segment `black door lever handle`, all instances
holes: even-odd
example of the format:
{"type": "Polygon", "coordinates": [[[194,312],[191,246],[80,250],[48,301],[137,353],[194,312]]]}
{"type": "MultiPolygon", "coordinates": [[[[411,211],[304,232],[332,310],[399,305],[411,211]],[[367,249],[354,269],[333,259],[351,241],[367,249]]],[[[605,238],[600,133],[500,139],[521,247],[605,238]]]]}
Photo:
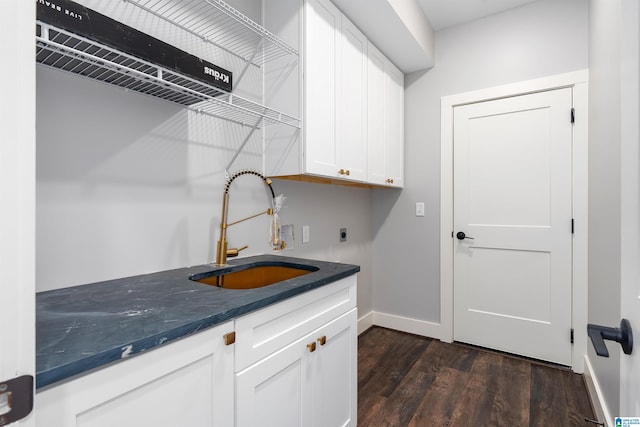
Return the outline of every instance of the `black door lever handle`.
{"type": "Polygon", "coordinates": [[[461,231],[456,234],[457,239],[461,240],[468,239],[472,240],[475,238],[467,236],[466,235],[464,232],[461,231]]]}
{"type": "Polygon", "coordinates": [[[631,354],[633,347],[633,337],[630,322],[626,319],[622,319],[619,328],[606,327],[592,324],[588,324],[588,335],[592,342],[598,356],[609,357],[609,353],[604,342],[604,339],[619,342],[625,354],[631,354]]]}

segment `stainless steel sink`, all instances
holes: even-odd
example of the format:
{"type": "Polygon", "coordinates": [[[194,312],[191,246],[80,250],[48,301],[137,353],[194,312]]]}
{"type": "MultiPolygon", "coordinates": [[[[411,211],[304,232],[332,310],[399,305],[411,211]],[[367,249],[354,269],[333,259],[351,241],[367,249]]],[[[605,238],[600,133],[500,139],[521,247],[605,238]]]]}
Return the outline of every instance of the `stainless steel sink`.
{"type": "Polygon", "coordinates": [[[253,289],[267,286],[317,271],[317,267],[285,263],[269,263],[263,264],[247,266],[247,268],[231,271],[228,268],[190,275],[189,279],[201,283],[221,287],[228,289],[253,289]]]}

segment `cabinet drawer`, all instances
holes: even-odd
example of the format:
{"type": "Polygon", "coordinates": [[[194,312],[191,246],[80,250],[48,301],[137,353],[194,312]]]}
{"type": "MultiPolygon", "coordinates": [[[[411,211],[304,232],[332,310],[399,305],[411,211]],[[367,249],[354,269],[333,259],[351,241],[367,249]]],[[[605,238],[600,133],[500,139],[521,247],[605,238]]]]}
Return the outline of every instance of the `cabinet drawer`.
{"type": "Polygon", "coordinates": [[[244,369],[259,360],[282,348],[348,311],[356,306],[356,274],[335,282],[236,319],[235,327],[236,333],[235,368],[237,372],[244,369]]]}

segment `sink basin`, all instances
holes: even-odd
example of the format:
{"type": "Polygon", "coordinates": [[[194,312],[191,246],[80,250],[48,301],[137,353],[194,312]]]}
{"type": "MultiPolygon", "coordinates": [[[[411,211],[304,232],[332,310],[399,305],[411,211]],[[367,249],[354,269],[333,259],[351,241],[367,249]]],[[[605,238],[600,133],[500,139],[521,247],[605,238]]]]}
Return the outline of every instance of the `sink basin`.
{"type": "Polygon", "coordinates": [[[228,271],[228,269],[217,270],[191,275],[188,279],[201,283],[221,287],[228,289],[254,289],[270,285],[317,271],[317,267],[285,263],[267,264],[251,265],[246,268],[232,271],[228,271]]]}

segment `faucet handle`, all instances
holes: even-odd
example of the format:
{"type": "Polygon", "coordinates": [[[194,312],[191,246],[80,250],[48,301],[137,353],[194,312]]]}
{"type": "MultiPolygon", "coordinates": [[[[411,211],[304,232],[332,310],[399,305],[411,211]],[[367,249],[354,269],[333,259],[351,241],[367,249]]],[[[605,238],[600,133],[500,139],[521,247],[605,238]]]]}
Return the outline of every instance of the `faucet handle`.
{"type": "Polygon", "coordinates": [[[245,245],[239,248],[230,248],[226,250],[227,257],[235,257],[239,255],[239,252],[249,247],[247,246],[249,245],[245,245]]]}

